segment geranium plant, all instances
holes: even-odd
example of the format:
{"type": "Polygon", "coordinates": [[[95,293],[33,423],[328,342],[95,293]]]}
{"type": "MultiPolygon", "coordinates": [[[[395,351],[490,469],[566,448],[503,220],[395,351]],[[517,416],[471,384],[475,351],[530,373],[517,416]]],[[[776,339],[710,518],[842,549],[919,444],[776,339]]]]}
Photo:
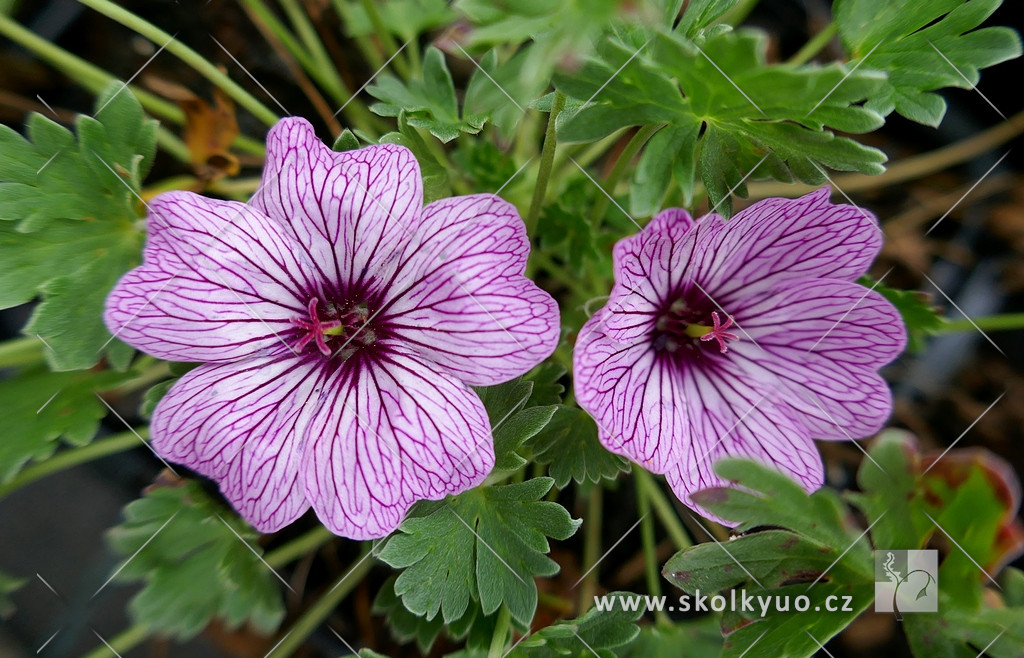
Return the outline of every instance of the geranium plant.
{"type": "MultiPolygon", "coordinates": [[[[65,468],[133,450],[145,456],[147,484],[104,538],[116,561],[89,600],[100,606],[114,587],[133,587],[128,629],[38,641],[38,654],[145,655],[146,644],[170,639],[187,653],[198,635],[246,655],[615,656],[796,656],[877,654],[884,640],[916,655],[1024,655],[1024,575],[1010,564],[1024,549],[1018,475],[1001,450],[966,449],[896,403],[920,354],[943,335],[972,335],[1006,356],[990,332],[1024,327],[1012,312],[973,318],[927,273],[924,240],[950,213],[916,232],[916,260],[885,244],[906,238],[903,190],[1020,134],[1024,118],[1005,116],[977,87],[980,70],[1020,56],[1020,36],[989,19],[999,0],[836,0],[829,20],[800,30],[796,47],[758,18],[769,0],[543,2],[219,0],[188,11],[245,22],[244,39],[198,43],[180,33],[192,17],[107,0],[80,0],[84,19],[152,46],[147,60],[108,72],[84,52],[34,34],[0,2],[0,34],[96,96],[93,109],[70,120],[36,93],[23,130],[0,125],[0,304],[28,313],[18,336],[0,344],[0,497],[59,478],[65,468]],[[943,123],[950,86],[978,93],[998,114],[993,127],[957,145],[905,161],[890,119],[933,133],[943,123]],[[873,620],[890,630],[874,644],[849,639],[873,620]]],[[[0,573],[0,614],[12,614],[33,573],[49,589],[43,567],[0,573]]]]}

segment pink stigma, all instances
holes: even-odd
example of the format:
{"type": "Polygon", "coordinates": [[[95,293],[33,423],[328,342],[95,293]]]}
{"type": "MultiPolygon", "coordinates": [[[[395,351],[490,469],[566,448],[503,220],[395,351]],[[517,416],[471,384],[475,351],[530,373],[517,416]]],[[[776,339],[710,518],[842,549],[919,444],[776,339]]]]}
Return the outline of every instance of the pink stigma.
{"type": "Polygon", "coordinates": [[[341,321],[337,319],[326,321],[322,321],[317,313],[318,299],[314,297],[306,304],[309,315],[309,321],[299,318],[292,318],[291,322],[307,332],[295,346],[295,353],[301,353],[311,341],[315,341],[317,347],[323,355],[330,356],[332,351],[325,342],[325,331],[342,327],[341,321]]]}
{"type": "Polygon", "coordinates": [[[700,341],[707,342],[713,339],[718,341],[720,349],[720,353],[725,354],[728,350],[726,339],[739,340],[739,335],[724,330],[733,325],[733,317],[726,315],[726,322],[722,324],[717,312],[712,312],[711,314],[714,325],[710,332],[700,337],[700,341]]]}

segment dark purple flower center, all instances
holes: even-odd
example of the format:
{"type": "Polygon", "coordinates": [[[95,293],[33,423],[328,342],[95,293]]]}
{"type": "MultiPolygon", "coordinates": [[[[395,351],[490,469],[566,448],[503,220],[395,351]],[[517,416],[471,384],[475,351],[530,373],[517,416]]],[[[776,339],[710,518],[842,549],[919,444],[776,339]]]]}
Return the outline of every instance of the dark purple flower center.
{"type": "Polygon", "coordinates": [[[328,359],[339,358],[344,361],[360,350],[374,345],[379,337],[379,331],[374,322],[374,312],[364,303],[326,301],[314,296],[307,302],[307,315],[291,318],[292,324],[297,328],[293,350],[297,353],[302,353],[312,346],[328,359]]]}
{"type": "Polygon", "coordinates": [[[676,299],[658,319],[655,326],[653,343],[655,350],[674,353],[682,349],[690,351],[700,350],[702,344],[715,340],[721,354],[728,352],[726,340],[738,340],[740,336],[726,330],[733,325],[733,318],[703,305],[691,305],[684,299],[676,299]],[[725,315],[725,322],[720,318],[725,315]]]}

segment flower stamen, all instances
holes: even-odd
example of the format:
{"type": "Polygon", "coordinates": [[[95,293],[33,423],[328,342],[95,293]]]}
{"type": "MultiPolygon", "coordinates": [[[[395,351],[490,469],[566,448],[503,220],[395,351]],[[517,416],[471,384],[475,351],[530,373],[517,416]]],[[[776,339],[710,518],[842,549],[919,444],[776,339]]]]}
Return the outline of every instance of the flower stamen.
{"type": "Polygon", "coordinates": [[[713,328],[703,327],[708,330],[698,338],[703,342],[708,342],[712,340],[717,340],[720,349],[720,353],[725,354],[728,350],[726,339],[739,340],[739,335],[725,331],[734,324],[733,318],[727,314],[725,324],[721,323],[720,318],[717,312],[712,312],[711,316],[714,324],[713,328]]]}
{"type": "Polygon", "coordinates": [[[325,336],[336,336],[344,334],[344,328],[339,318],[325,321],[320,318],[317,312],[318,298],[312,297],[307,305],[307,309],[309,316],[309,320],[298,318],[290,319],[293,324],[306,331],[305,335],[299,340],[295,347],[295,352],[302,352],[310,342],[315,342],[318,349],[324,356],[330,356],[332,352],[326,341],[325,336]]]}

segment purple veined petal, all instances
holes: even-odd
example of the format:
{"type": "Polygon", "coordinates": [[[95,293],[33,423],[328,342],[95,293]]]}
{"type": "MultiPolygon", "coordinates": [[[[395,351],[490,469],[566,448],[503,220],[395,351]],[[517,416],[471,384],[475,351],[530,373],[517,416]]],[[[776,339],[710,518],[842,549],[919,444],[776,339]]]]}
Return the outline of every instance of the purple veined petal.
{"type": "Polygon", "coordinates": [[[747,370],[772,386],[780,386],[788,392],[784,399],[799,414],[814,438],[839,440],[872,436],[885,424],[891,412],[892,398],[889,387],[875,371],[899,355],[906,345],[906,332],[898,311],[879,294],[854,283],[832,280],[810,280],[787,283],[755,295],[735,312],[738,321],[757,343],[743,342],[735,344],[735,355],[747,359],[747,370]]]}
{"type": "Polygon", "coordinates": [[[697,490],[732,485],[714,473],[713,464],[724,457],[752,459],[796,479],[808,492],[819,488],[824,482],[823,464],[817,449],[798,420],[794,419],[784,405],[779,405],[778,393],[746,374],[738,364],[720,360],[712,369],[689,368],[680,371],[684,399],[689,412],[691,441],[678,463],[666,472],[666,479],[680,500],[706,517],[728,525],[736,525],[717,517],[694,503],[689,496],[697,490]]]}
{"type": "Polygon", "coordinates": [[[421,499],[435,500],[478,486],[494,466],[493,441],[487,416],[480,398],[464,384],[408,355],[392,350],[361,362],[358,367],[338,368],[331,377],[309,423],[302,463],[307,497],[321,520],[332,532],[355,540],[384,537],[396,528],[412,504],[421,499]]]}
{"type": "Polygon", "coordinates": [[[602,322],[607,310],[602,308],[581,329],[574,351],[574,391],[578,404],[594,418],[599,427],[599,437],[607,449],[630,459],[649,471],[662,474],[681,458],[684,445],[690,440],[690,428],[680,380],[675,369],[663,359],[659,359],[651,345],[641,339],[626,345],[612,340],[604,333],[602,322]]]}
{"type": "Polygon", "coordinates": [[[826,187],[794,200],[776,198],[763,200],[745,209],[723,225],[716,216],[708,216],[698,221],[701,235],[696,244],[696,252],[712,255],[690,266],[687,277],[696,281],[727,309],[731,302],[760,288],[776,285],[785,279],[830,278],[853,280],[865,273],[880,249],[882,242],[882,233],[873,217],[850,205],[834,205],[829,202],[830,189],[826,187]]]}
{"type": "Polygon", "coordinates": [[[424,237],[423,242],[412,244],[394,284],[390,305],[384,313],[385,321],[403,343],[413,348],[420,356],[448,370],[464,382],[474,385],[491,385],[507,381],[530,370],[554,352],[560,336],[560,316],[553,298],[524,276],[529,243],[523,222],[514,206],[493,195],[473,195],[435,201],[425,208],[417,232],[424,237]]]}
{"type": "Polygon", "coordinates": [[[411,239],[423,198],[419,166],[409,149],[395,145],[378,145],[341,153],[334,152],[320,141],[307,121],[296,116],[280,120],[268,133],[266,162],[261,185],[249,203],[288,227],[316,265],[319,280],[358,288],[369,279],[389,277],[397,266],[400,253],[411,239]]]}
{"type": "Polygon", "coordinates": [[[309,263],[279,225],[242,203],[205,198],[189,192],[171,192],[160,195],[151,202],[144,264],[130,271],[117,283],[107,299],[104,320],[109,330],[124,342],[159,358],[177,361],[230,362],[268,350],[280,352],[289,349],[281,334],[291,326],[290,318],[304,314],[306,290],[311,288],[309,263]]]}
{"type": "Polygon", "coordinates": [[[671,301],[666,298],[674,291],[674,272],[678,267],[680,257],[688,257],[689,252],[682,248],[684,237],[696,223],[684,209],[669,208],[656,215],[641,232],[618,241],[613,252],[616,281],[610,294],[604,324],[605,334],[617,341],[630,341],[650,331],[653,327],[658,315],[671,301]]]}
{"type": "Polygon", "coordinates": [[[218,482],[222,493],[245,519],[261,532],[273,532],[294,521],[309,508],[300,471],[302,443],[312,404],[318,399],[325,380],[324,370],[301,358],[276,356],[255,358],[228,364],[205,364],[185,374],[162,399],[154,412],[151,429],[152,445],[157,453],[169,461],[184,465],[218,482]]]}

